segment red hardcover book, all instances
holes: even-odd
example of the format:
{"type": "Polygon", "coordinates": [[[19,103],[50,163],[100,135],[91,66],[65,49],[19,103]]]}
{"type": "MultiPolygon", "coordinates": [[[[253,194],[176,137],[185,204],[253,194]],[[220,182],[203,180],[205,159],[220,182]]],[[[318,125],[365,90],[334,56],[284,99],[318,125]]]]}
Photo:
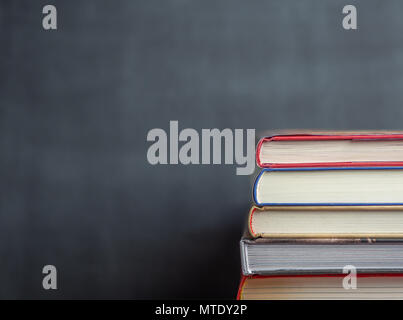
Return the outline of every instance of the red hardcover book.
{"type": "Polygon", "coordinates": [[[365,132],[361,131],[345,132],[303,131],[288,131],[264,137],[260,140],[257,146],[256,157],[258,166],[265,168],[317,167],[342,167],[361,166],[372,167],[377,166],[382,167],[403,166],[403,132],[393,131],[379,131],[365,132]]]}
{"type": "Polygon", "coordinates": [[[381,299],[403,299],[403,274],[399,273],[397,274],[360,274],[354,279],[351,274],[333,274],[311,275],[303,275],[247,276],[242,276],[237,296],[237,300],[331,300],[360,299],[364,300],[381,299]]]}

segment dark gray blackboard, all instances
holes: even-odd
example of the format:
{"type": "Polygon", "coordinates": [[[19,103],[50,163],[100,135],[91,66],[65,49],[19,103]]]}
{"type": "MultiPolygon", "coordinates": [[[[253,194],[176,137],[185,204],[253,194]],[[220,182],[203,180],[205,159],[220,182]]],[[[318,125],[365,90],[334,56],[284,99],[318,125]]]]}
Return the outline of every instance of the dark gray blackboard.
{"type": "Polygon", "coordinates": [[[179,120],[180,128],[255,128],[259,130],[280,128],[401,129],[403,117],[403,18],[403,1],[244,1],[240,0],[192,1],[187,0],[127,1],[88,0],[84,1],[10,1],[0,2],[0,284],[0,298],[235,298],[240,272],[238,243],[251,198],[249,176],[236,176],[232,166],[150,166],[147,161],[147,131],[153,128],[168,128],[169,120],[179,120]],[[58,31],[43,31],[42,26],[42,5],[50,3],[57,5],[59,22],[58,31]],[[42,290],[42,266],[54,264],[59,271],[59,291],[42,290]],[[356,4],[358,11],[358,31],[342,30],[342,7],[347,4],[356,4]]]}

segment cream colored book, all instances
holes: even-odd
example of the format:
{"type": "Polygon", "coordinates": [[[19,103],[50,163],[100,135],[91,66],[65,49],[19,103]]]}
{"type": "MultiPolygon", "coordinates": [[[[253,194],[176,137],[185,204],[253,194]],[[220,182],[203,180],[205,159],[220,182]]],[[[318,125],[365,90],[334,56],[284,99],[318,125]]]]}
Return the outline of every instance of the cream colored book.
{"type": "Polygon", "coordinates": [[[323,164],[336,166],[351,165],[368,166],[385,165],[389,164],[396,165],[403,163],[403,132],[395,131],[318,131],[296,130],[287,130],[278,132],[270,133],[259,141],[256,155],[258,164],[262,167],[285,166],[306,166],[319,165],[323,164]]]}
{"type": "Polygon", "coordinates": [[[403,274],[376,275],[372,274],[364,275],[358,275],[356,282],[356,289],[346,289],[343,285],[343,280],[346,275],[341,273],[341,275],[309,276],[255,277],[243,277],[241,281],[237,298],[241,300],[345,300],[349,299],[362,300],[382,299],[395,300],[403,300],[403,274]]]}
{"type": "Polygon", "coordinates": [[[275,206],[259,207],[253,206],[249,213],[248,226],[250,234],[254,237],[279,238],[364,238],[368,237],[373,238],[403,238],[403,206],[275,206]]]}
{"type": "Polygon", "coordinates": [[[254,202],[260,206],[271,205],[403,205],[403,167],[378,168],[374,167],[370,168],[330,168],[288,169],[264,169],[257,178],[254,187],[254,202]]]}

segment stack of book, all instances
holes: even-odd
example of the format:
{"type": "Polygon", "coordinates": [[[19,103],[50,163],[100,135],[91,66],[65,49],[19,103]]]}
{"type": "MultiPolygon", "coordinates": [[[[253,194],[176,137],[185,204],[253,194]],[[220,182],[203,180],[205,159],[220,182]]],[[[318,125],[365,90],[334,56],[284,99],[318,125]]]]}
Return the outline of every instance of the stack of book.
{"type": "Polygon", "coordinates": [[[258,143],[256,157],[258,166],[263,168],[256,178],[253,191],[255,205],[250,210],[246,231],[241,241],[242,277],[237,299],[403,299],[403,132],[343,132],[337,133],[321,132],[278,134],[263,138],[258,143]]]}

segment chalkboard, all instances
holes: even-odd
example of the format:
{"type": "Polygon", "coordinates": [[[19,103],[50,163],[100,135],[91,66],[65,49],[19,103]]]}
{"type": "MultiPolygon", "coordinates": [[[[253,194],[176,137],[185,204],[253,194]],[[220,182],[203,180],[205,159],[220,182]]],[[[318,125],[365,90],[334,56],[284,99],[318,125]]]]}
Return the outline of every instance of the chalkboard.
{"type": "Polygon", "coordinates": [[[43,30],[42,25],[42,8],[48,1],[2,1],[0,5],[0,148],[0,298],[235,298],[240,274],[239,241],[251,199],[250,176],[236,176],[234,165],[150,165],[147,160],[147,133],[154,128],[168,129],[170,120],[178,120],[180,128],[193,128],[199,131],[204,128],[254,128],[258,130],[285,128],[380,129],[401,129],[403,114],[403,44],[401,40],[403,3],[399,1],[348,1],[358,9],[358,29],[345,31],[342,26],[344,1],[253,1],[231,0],[205,1],[174,0],[138,1],[121,0],[51,1],[57,8],[58,30],[43,30]],[[44,290],[42,268],[49,264],[57,266],[59,290],[44,290]]]}

